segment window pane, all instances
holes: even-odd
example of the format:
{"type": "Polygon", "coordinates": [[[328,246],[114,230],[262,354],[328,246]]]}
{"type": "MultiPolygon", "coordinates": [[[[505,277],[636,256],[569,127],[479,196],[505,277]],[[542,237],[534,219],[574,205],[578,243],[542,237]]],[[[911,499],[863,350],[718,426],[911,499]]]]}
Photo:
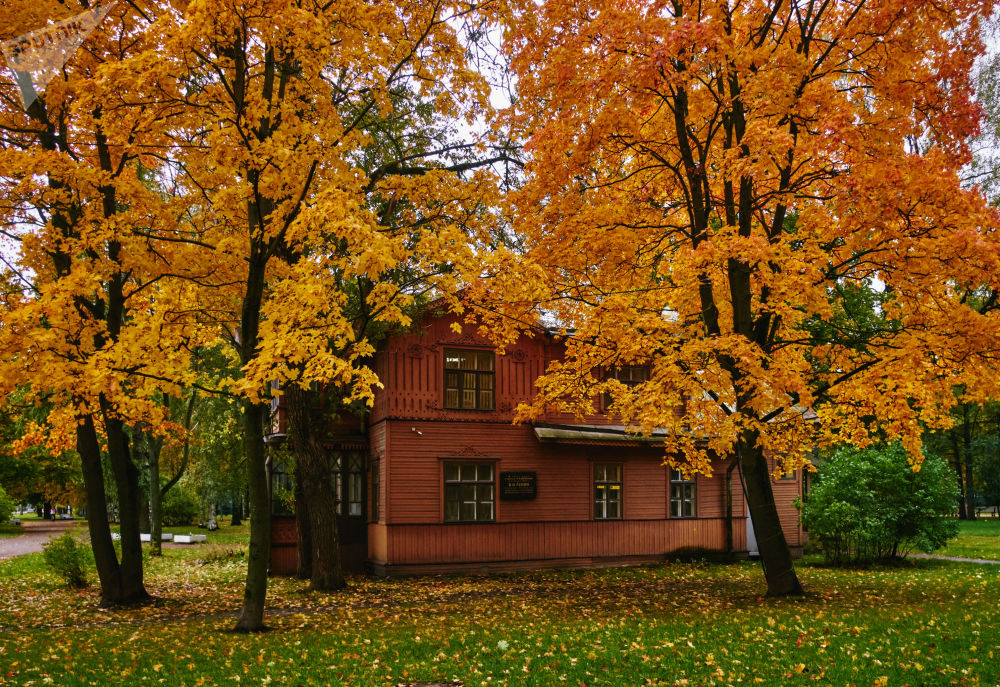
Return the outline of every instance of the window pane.
{"type": "Polygon", "coordinates": [[[595,481],[599,481],[601,482],[606,481],[606,466],[603,464],[595,464],[595,481]]]}
{"type": "Polygon", "coordinates": [[[457,389],[447,389],[446,392],[446,398],[445,403],[446,407],[451,408],[459,408],[459,393],[457,389]]]}
{"type": "Polygon", "coordinates": [[[352,453],[350,461],[351,471],[356,472],[362,472],[364,469],[363,458],[362,454],[356,453],[352,453]]]}
{"type": "Polygon", "coordinates": [[[459,496],[460,500],[465,501],[475,501],[476,495],[476,486],[471,484],[467,485],[463,484],[460,488],[460,492],[459,496]]]}
{"type": "Polygon", "coordinates": [[[493,390],[494,375],[485,373],[478,375],[479,387],[480,390],[493,390]]]}
{"type": "Polygon", "coordinates": [[[479,485],[477,488],[477,499],[481,502],[489,502],[493,501],[493,485],[479,485]]]}
{"type": "Polygon", "coordinates": [[[478,479],[481,481],[492,481],[493,477],[493,469],[492,465],[488,464],[480,464],[478,467],[478,479]]]}
{"type": "Polygon", "coordinates": [[[609,481],[621,482],[621,472],[622,468],[620,464],[615,464],[610,466],[609,465],[608,473],[609,473],[608,477],[609,481]]]}
{"type": "Polygon", "coordinates": [[[455,521],[459,520],[459,503],[456,501],[447,501],[445,505],[445,519],[449,521],[455,521]]]}
{"type": "Polygon", "coordinates": [[[476,359],[475,355],[468,352],[462,352],[460,355],[460,368],[464,370],[475,370],[476,359]]]}
{"type": "Polygon", "coordinates": [[[457,481],[459,478],[459,465],[452,463],[445,463],[445,481],[457,481]]]}
{"type": "Polygon", "coordinates": [[[475,408],[476,391],[473,389],[463,391],[462,401],[461,408],[475,408]]]}
{"type": "Polygon", "coordinates": [[[459,487],[456,485],[446,485],[445,490],[445,500],[448,502],[453,502],[457,503],[459,499],[459,487]]]}
{"type": "Polygon", "coordinates": [[[489,521],[494,519],[493,508],[493,502],[480,503],[477,519],[481,521],[489,521]]]}
{"type": "Polygon", "coordinates": [[[456,369],[460,367],[460,356],[457,352],[453,351],[445,351],[445,368],[456,369]]]}
{"type": "Polygon", "coordinates": [[[461,467],[461,480],[464,481],[474,482],[476,479],[477,464],[463,464],[461,467]]]}
{"type": "Polygon", "coordinates": [[[461,519],[472,521],[476,519],[476,506],[475,502],[463,502],[461,504],[461,519]]]}
{"type": "Polygon", "coordinates": [[[350,505],[350,516],[360,516],[361,514],[362,507],[360,502],[352,502],[350,505]]]}
{"type": "Polygon", "coordinates": [[[620,506],[619,502],[615,501],[609,501],[607,504],[607,512],[606,517],[609,519],[616,519],[620,518],[619,506],[620,506]]]}

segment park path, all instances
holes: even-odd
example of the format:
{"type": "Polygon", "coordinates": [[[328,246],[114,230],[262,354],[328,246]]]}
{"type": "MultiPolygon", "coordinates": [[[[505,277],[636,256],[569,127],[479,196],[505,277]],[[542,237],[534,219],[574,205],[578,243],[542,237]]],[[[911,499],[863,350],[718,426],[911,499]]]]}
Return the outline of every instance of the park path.
{"type": "Polygon", "coordinates": [[[85,525],[85,521],[77,520],[57,520],[53,521],[39,520],[21,521],[25,533],[17,537],[9,538],[0,538],[0,560],[42,551],[42,547],[51,537],[56,536],[74,527],[85,525]]]}
{"type": "Polygon", "coordinates": [[[909,553],[906,557],[913,558],[939,560],[968,563],[1000,565],[1000,560],[994,560],[971,558],[956,557],[939,555],[914,553],[909,553]]]}

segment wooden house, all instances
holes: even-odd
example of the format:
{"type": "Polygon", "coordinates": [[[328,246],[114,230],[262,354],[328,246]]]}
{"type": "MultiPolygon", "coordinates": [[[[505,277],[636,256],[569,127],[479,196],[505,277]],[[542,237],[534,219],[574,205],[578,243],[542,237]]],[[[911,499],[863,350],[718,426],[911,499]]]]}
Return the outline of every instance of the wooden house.
{"type": "MultiPolygon", "coordinates": [[[[549,336],[524,337],[502,355],[467,326],[460,335],[452,330],[453,316],[430,317],[407,334],[392,337],[376,357],[376,371],[383,385],[365,425],[338,430],[330,440],[348,451],[336,478],[345,567],[381,575],[613,565],[663,561],[675,554],[747,556],[755,547],[739,476],[731,458],[717,460],[712,477],[687,478],[663,465],[663,447],[652,437],[638,438],[602,414],[604,399],[595,400],[595,414],[581,423],[568,416],[551,416],[533,424],[512,424],[514,407],[532,398],[536,378],[562,353],[561,343],[549,336]]],[[[773,482],[784,531],[793,551],[801,551],[803,536],[793,502],[802,493],[799,475],[773,482]]],[[[275,518],[272,573],[295,572],[294,520],[275,518]]],[[[623,382],[640,380],[642,369],[619,370],[623,382]]]]}

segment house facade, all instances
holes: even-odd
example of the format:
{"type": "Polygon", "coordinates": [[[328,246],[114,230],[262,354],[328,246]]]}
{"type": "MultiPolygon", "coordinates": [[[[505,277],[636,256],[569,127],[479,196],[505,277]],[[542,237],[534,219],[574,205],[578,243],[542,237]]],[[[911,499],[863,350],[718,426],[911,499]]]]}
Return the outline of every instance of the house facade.
{"type": "MultiPolygon", "coordinates": [[[[429,317],[409,333],[391,338],[376,357],[375,369],[383,384],[365,426],[339,427],[330,440],[343,459],[336,481],[346,567],[382,575],[610,565],[657,562],[676,555],[746,556],[754,545],[738,471],[730,457],[713,462],[713,476],[688,479],[663,464],[663,447],[654,437],[634,437],[603,414],[604,399],[595,399],[594,414],[580,421],[570,416],[548,415],[533,424],[512,424],[515,406],[532,399],[535,380],[563,353],[560,342],[544,334],[523,338],[502,355],[467,326],[460,335],[453,331],[454,316],[429,317]]],[[[800,551],[803,538],[793,501],[802,494],[800,475],[772,482],[785,534],[794,551],[800,551]]],[[[272,573],[294,573],[294,520],[275,518],[272,573]]],[[[642,369],[619,370],[622,382],[641,380],[642,369]]]]}

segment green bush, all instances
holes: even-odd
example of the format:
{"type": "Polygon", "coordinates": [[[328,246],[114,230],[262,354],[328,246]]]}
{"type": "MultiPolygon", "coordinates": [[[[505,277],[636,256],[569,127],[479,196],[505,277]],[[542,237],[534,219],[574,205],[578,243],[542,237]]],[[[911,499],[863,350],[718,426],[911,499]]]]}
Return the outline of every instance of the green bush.
{"type": "Polygon", "coordinates": [[[197,525],[200,511],[198,500],[192,493],[178,485],[168,491],[164,498],[162,505],[162,519],[165,526],[197,525]]]}
{"type": "Polygon", "coordinates": [[[4,489],[0,485],[0,525],[3,525],[7,523],[15,509],[16,505],[14,501],[7,494],[4,489]]]}
{"type": "Polygon", "coordinates": [[[900,557],[913,550],[932,552],[957,534],[958,525],[953,517],[958,491],[954,475],[943,460],[935,456],[926,456],[919,471],[914,473],[907,460],[905,451],[899,443],[877,448],[861,449],[846,447],[838,449],[819,468],[819,475],[802,507],[802,525],[832,564],[863,564],[900,557]]]}
{"type": "Polygon", "coordinates": [[[65,532],[61,535],[53,538],[43,546],[43,556],[46,563],[71,587],[84,587],[88,585],[87,570],[93,561],[91,549],[82,536],[71,532],[65,532]]]}

